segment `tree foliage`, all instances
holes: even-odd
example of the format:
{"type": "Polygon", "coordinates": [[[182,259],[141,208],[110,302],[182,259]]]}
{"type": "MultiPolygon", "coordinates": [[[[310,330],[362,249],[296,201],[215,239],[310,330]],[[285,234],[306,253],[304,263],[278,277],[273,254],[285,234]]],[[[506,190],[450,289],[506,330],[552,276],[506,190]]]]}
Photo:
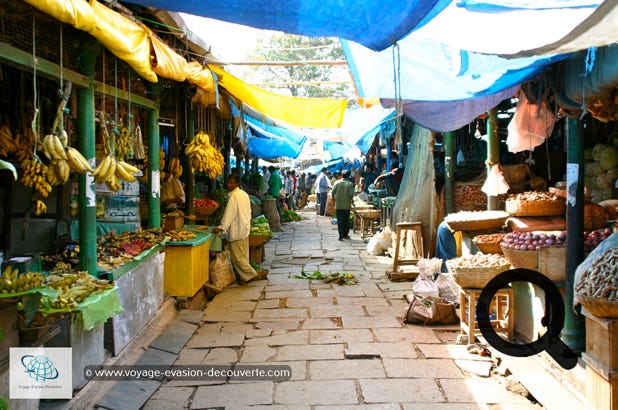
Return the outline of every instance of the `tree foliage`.
{"type": "Polygon", "coordinates": [[[350,98],[353,94],[352,86],[349,75],[347,65],[268,65],[267,62],[344,61],[344,54],[337,38],[319,37],[313,37],[285,34],[258,37],[258,45],[255,51],[249,54],[249,59],[256,61],[265,61],[264,65],[254,66],[247,74],[247,80],[263,88],[276,93],[298,97],[325,98],[350,98]]]}

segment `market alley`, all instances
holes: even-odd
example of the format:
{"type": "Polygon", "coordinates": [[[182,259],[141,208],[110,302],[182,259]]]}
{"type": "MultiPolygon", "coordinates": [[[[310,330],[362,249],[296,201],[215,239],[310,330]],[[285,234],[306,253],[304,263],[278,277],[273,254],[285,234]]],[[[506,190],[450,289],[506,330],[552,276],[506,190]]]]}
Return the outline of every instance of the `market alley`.
{"type": "MultiPolygon", "coordinates": [[[[521,395],[526,392],[513,376],[502,376],[496,370],[494,359],[470,353],[465,345],[455,344],[460,325],[422,326],[403,324],[402,317],[407,304],[402,296],[411,290],[412,282],[391,282],[385,274],[393,262],[388,256],[371,256],[357,234],[352,234],[352,240],[338,241],[337,230],[330,217],[318,216],[313,212],[302,212],[303,221],[286,223],[267,246],[264,266],[270,270],[268,279],[242,286],[234,285],[227,287],[208,304],[204,311],[181,311],[165,331],[148,345],[138,363],[156,365],[289,365],[292,373],[289,381],[174,380],[122,381],[87,398],[86,391],[72,399],[72,408],[152,409],[261,408],[266,406],[289,409],[351,408],[394,409],[527,409],[553,408],[521,395]],[[329,273],[339,272],[352,273],[360,280],[356,285],[342,285],[298,278],[302,271],[329,273]]],[[[562,396],[563,409],[582,405],[565,392],[562,396]]]]}

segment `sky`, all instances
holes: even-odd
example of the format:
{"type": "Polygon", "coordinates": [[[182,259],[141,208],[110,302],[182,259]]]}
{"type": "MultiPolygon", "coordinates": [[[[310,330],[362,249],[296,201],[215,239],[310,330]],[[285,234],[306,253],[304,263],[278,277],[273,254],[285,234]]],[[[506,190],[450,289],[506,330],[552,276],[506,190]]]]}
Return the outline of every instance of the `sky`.
{"type": "MultiPolygon", "coordinates": [[[[259,35],[267,33],[269,31],[237,24],[225,22],[213,19],[195,16],[190,14],[180,13],[190,31],[191,31],[199,37],[207,44],[211,46],[211,53],[218,59],[223,62],[232,62],[247,61],[246,54],[255,49],[259,35]]],[[[237,76],[242,77],[242,73],[248,66],[230,66],[226,70],[237,76]]]]}

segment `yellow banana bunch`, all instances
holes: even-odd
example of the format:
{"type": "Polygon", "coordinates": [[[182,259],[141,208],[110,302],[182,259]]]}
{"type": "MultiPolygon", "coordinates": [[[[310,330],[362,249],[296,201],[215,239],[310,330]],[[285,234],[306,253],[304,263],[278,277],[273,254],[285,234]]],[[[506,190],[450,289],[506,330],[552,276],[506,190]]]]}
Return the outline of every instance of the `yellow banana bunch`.
{"type": "Polygon", "coordinates": [[[52,159],[48,167],[47,176],[48,181],[52,186],[64,184],[68,181],[70,174],[70,166],[68,160],[56,159],[52,159]]]}
{"type": "Polygon", "coordinates": [[[114,192],[120,190],[122,187],[121,183],[116,174],[113,174],[108,180],[104,181],[109,190],[114,192]]]}
{"type": "Polygon", "coordinates": [[[68,164],[71,171],[80,174],[84,174],[87,172],[93,172],[92,168],[85,157],[76,149],[72,147],[68,146],[66,152],[68,160],[68,164]]]}
{"type": "Polygon", "coordinates": [[[133,182],[138,179],[134,176],[142,172],[138,168],[130,164],[123,161],[117,161],[115,174],[117,178],[128,182],[133,182]]]}
{"type": "Polygon", "coordinates": [[[47,212],[47,207],[45,203],[41,200],[37,199],[35,202],[35,215],[37,215],[38,216],[47,212]]]}
{"type": "Polygon", "coordinates": [[[42,150],[48,159],[53,160],[68,160],[67,154],[60,138],[55,134],[47,134],[44,138],[42,142],[42,150]]]}
{"type": "Polygon", "coordinates": [[[34,288],[41,287],[44,277],[40,272],[30,272],[19,274],[18,269],[8,265],[2,273],[2,277],[0,277],[0,293],[5,294],[24,292],[34,288]]]}
{"type": "Polygon", "coordinates": [[[164,170],[165,168],[165,153],[163,149],[161,148],[160,147],[159,158],[159,168],[160,170],[164,170]]]}
{"type": "Polygon", "coordinates": [[[0,156],[7,157],[12,153],[17,150],[17,146],[16,142],[13,137],[12,133],[10,129],[7,125],[2,125],[0,128],[0,156]]]}
{"type": "Polygon", "coordinates": [[[94,170],[92,174],[96,183],[99,184],[104,183],[110,180],[115,175],[117,163],[115,158],[108,154],[101,160],[99,164],[94,170]]]}
{"type": "Polygon", "coordinates": [[[47,197],[52,188],[51,184],[47,181],[48,167],[37,158],[35,159],[28,159],[21,162],[20,165],[23,171],[20,180],[26,187],[33,187],[43,198],[47,197]]]}
{"type": "Polygon", "coordinates": [[[132,148],[132,138],[130,134],[130,130],[126,127],[123,126],[119,128],[117,135],[115,132],[116,140],[115,154],[117,158],[124,159],[131,152],[132,148]]]}
{"type": "Polygon", "coordinates": [[[175,178],[179,178],[182,174],[183,169],[178,158],[176,157],[175,157],[170,160],[168,167],[171,173],[175,178]]]}
{"type": "Polygon", "coordinates": [[[193,170],[198,171],[203,171],[209,178],[213,179],[222,174],[225,163],[223,156],[215,147],[211,145],[209,136],[206,133],[199,131],[191,142],[185,149],[185,154],[189,157],[189,161],[193,170]]]}

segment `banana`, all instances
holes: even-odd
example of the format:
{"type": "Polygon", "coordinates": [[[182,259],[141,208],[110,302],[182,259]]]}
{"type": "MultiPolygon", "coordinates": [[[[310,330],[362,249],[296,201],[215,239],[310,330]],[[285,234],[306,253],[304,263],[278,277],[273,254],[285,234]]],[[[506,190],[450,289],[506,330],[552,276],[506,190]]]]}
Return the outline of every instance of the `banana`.
{"type": "Polygon", "coordinates": [[[36,215],[40,215],[46,212],[47,211],[47,207],[45,203],[42,201],[37,199],[36,202],[35,216],[36,215]]]}
{"type": "Polygon", "coordinates": [[[98,166],[96,167],[92,173],[92,176],[96,178],[94,179],[97,180],[98,179],[97,183],[100,183],[106,181],[102,179],[102,177],[107,174],[112,159],[110,155],[106,155],[100,162],[98,166]]]}
{"type": "Polygon", "coordinates": [[[67,156],[71,170],[74,172],[81,174],[85,174],[87,172],[93,172],[93,171],[85,157],[76,149],[72,147],[68,146],[66,150],[67,156]]]}
{"type": "Polygon", "coordinates": [[[47,158],[51,160],[52,158],[52,147],[51,149],[50,144],[51,138],[54,136],[51,134],[47,134],[43,139],[42,144],[43,152],[47,158]]]}
{"type": "Polygon", "coordinates": [[[120,190],[122,186],[121,185],[119,180],[114,173],[109,179],[104,181],[106,185],[110,190],[114,192],[120,190]]]}
{"type": "Polygon", "coordinates": [[[59,159],[68,160],[67,155],[64,147],[61,140],[58,136],[54,134],[51,140],[51,144],[59,159]]]}
{"type": "Polygon", "coordinates": [[[101,174],[100,177],[102,181],[107,181],[111,179],[115,174],[117,163],[115,158],[111,156],[109,156],[110,158],[109,165],[106,170],[106,172],[101,174]]]}
{"type": "Polygon", "coordinates": [[[132,182],[136,181],[136,178],[129,172],[125,166],[126,163],[123,161],[117,161],[116,164],[115,174],[118,178],[128,182],[132,182]]]}
{"type": "Polygon", "coordinates": [[[134,175],[134,174],[138,174],[141,173],[141,170],[133,165],[123,161],[119,161],[117,162],[122,163],[122,166],[130,173],[134,175]]]}

